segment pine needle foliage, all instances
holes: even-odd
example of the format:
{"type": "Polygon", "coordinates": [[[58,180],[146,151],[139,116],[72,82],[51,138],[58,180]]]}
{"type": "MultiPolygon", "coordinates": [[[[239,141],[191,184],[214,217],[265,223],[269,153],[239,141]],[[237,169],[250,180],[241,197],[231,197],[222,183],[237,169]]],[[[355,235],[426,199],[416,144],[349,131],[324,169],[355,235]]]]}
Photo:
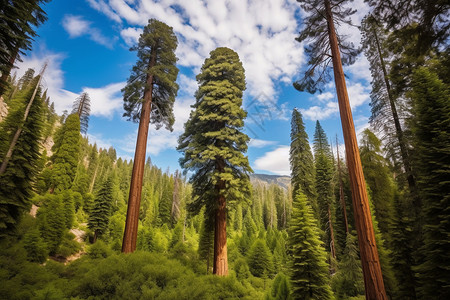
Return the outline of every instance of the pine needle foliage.
{"type": "Polygon", "coordinates": [[[109,218],[112,211],[113,192],[112,179],[108,178],[102,185],[96,195],[93,206],[90,212],[88,223],[88,228],[94,232],[94,242],[96,238],[102,235],[107,231],[109,223],[109,218]]]}
{"type": "Polygon", "coordinates": [[[39,148],[42,132],[42,102],[40,96],[40,88],[39,88],[29,112],[28,118],[22,123],[25,109],[32,96],[37,83],[39,79],[36,77],[30,86],[17,94],[16,98],[12,99],[12,109],[4,121],[0,124],[0,156],[2,160],[7,152],[11,141],[19,126],[22,126],[22,130],[15,147],[11,158],[5,171],[0,177],[0,237],[12,232],[20,218],[21,214],[31,207],[30,199],[32,194],[34,181],[37,174],[37,163],[40,156],[39,148]]]}
{"type": "Polygon", "coordinates": [[[150,123],[155,124],[157,129],[164,125],[167,129],[171,130],[174,123],[173,106],[178,89],[178,84],[175,82],[179,71],[176,65],[177,59],[175,55],[175,51],[177,47],[177,39],[172,28],[164,23],[154,19],[150,19],[139,39],[138,44],[130,49],[132,51],[137,51],[138,60],[131,70],[131,74],[128,79],[126,87],[122,90],[124,97],[124,107],[125,111],[123,116],[134,122],[139,122],[141,113],[141,107],[144,100],[144,96],[145,92],[152,88],[151,100],[152,104],[150,123]],[[151,75],[153,82],[147,82],[151,75]]]}
{"type": "Polygon", "coordinates": [[[80,132],[84,134],[86,134],[88,129],[90,113],[91,112],[90,101],[91,101],[89,96],[87,92],[83,92],[79,97],[77,97],[73,104],[72,110],[72,114],[76,114],[79,116],[80,120],[80,132]]]}
{"type": "Polygon", "coordinates": [[[236,52],[227,48],[218,48],[210,53],[210,57],[205,60],[200,74],[196,77],[200,87],[196,93],[196,102],[193,106],[194,110],[185,126],[185,133],[180,136],[178,150],[183,152],[185,156],[180,159],[180,165],[187,171],[194,172],[190,180],[193,185],[193,202],[189,203],[189,209],[197,214],[204,205],[208,209],[215,209],[215,202],[219,195],[225,196],[228,205],[234,202],[248,199],[250,194],[249,175],[252,171],[249,165],[248,158],[244,154],[247,150],[248,136],[241,132],[244,125],[244,119],[247,114],[242,107],[242,96],[245,89],[245,82],[244,69],[236,52]],[[223,183],[219,189],[218,183],[223,183]]]}
{"type": "Polygon", "coordinates": [[[319,300],[333,299],[333,294],[330,287],[330,281],[326,253],[320,240],[320,236],[318,227],[310,206],[307,202],[306,196],[299,190],[294,199],[292,217],[289,232],[289,243],[292,259],[291,281],[293,286],[293,299],[305,299],[310,300],[315,299],[319,300]]]}

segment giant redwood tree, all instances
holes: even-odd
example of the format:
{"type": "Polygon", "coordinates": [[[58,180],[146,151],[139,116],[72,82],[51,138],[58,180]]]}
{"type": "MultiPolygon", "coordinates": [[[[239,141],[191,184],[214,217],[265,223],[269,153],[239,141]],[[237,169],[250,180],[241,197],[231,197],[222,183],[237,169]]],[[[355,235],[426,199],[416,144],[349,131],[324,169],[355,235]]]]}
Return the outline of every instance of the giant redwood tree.
{"type": "Polygon", "coordinates": [[[177,39],[171,27],[154,19],[150,19],[148,24],[144,29],[136,46],[130,49],[137,52],[138,59],[132,70],[126,86],[122,91],[124,95],[124,116],[135,122],[139,122],[139,126],[129,195],[127,215],[122,247],[122,252],[128,253],[133,252],[136,248],[140,201],[141,197],[149,123],[155,124],[157,129],[163,126],[171,131],[174,122],[173,105],[179,87],[175,82],[179,71],[176,65],[177,59],[175,53],[177,46],[177,39]]]}
{"type": "Polygon", "coordinates": [[[248,136],[241,132],[244,125],[245,112],[242,108],[242,95],[246,87],[245,82],[244,69],[237,53],[227,48],[218,48],[210,53],[210,58],[206,59],[197,78],[199,86],[196,96],[196,102],[193,106],[194,110],[185,126],[185,133],[180,136],[178,150],[184,152],[184,156],[180,161],[181,166],[187,171],[193,172],[190,180],[193,186],[193,201],[189,205],[189,209],[195,213],[199,213],[202,207],[206,207],[206,213],[214,217],[214,251],[213,274],[224,276],[228,274],[226,226],[227,222],[227,211],[230,204],[242,200],[250,193],[249,186],[249,172],[252,172],[247,158],[244,154],[247,149],[248,136]]]}
{"type": "Polygon", "coordinates": [[[309,58],[308,63],[309,67],[302,78],[294,84],[296,89],[313,93],[321,91],[325,83],[331,79],[331,70],[333,70],[343,132],[352,193],[355,223],[358,235],[361,259],[367,299],[387,299],[382,276],[371,216],[367,192],[359,154],[355,131],[343,69],[343,64],[348,64],[353,62],[358,52],[351,43],[346,42],[344,36],[338,36],[335,26],[335,21],[339,24],[350,23],[348,16],[355,12],[352,8],[347,5],[350,1],[344,0],[302,0],[300,5],[306,13],[304,20],[304,28],[297,39],[300,42],[307,41],[306,52],[309,58]]]}

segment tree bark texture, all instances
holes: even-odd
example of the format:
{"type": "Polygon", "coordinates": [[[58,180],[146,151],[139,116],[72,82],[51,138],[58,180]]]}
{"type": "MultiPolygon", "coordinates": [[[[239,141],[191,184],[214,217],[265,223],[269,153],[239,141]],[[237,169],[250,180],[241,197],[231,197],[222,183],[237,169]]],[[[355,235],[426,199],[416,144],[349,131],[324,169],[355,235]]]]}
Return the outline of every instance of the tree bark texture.
{"type": "Polygon", "coordinates": [[[329,0],[324,0],[332,58],[334,75],[337,95],[339,106],[345,144],[352,194],[355,222],[358,235],[361,259],[364,278],[366,299],[371,300],[386,300],[387,298],[384,285],[372,221],[364,176],[361,163],[350,105],[340,55],[336,33],[329,0]]]}
{"type": "MultiPolygon", "coordinates": [[[[133,167],[129,195],[126,221],[123,239],[122,250],[123,253],[133,253],[136,249],[140,205],[143,180],[148,134],[152,104],[153,82],[153,75],[149,74],[146,81],[147,89],[144,94],[144,100],[141,108],[141,112],[133,167]]],[[[151,57],[149,65],[149,69],[155,65],[156,61],[156,47],[154,47],[151,53],[151,57]]]]}
{"type": "Polygon", "coordinates": [[[227,217],[226,210],[226,198],[221,194],[218,198],[218,206],[216,211],[215,222],[214,248],[213,274],[221,276],[225,276],[228,275],[227,245],[226,226],[226,221],[227,217]]]}

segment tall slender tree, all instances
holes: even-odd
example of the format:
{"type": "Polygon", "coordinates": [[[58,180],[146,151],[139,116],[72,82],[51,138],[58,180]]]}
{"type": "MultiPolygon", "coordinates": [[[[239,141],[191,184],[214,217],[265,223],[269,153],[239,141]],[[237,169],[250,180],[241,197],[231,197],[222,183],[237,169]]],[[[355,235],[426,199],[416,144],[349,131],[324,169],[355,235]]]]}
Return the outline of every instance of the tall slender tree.
{"type": "Polygon", "coordinates": [[[317,199],[314,181],[314,162],[313,157],[301,113],[298,109],[294,109],[292,114],[291,123],[291,135],[290,156],[291,176],[292,194],[294,197],[299,189],[306,195],[308,200],[314,211],[316,218],[318,218],[319,214],[316,199],[317,199]]]}
{"type": "Polygon", "coordinates": [[[90,113],[91,109],[90,104],[90,98],[87,92],[83,92],[80,96],[76,98],[73,104],[72,113],[72,114],[76,114],[79,116],[80,122],[80,132],[86,134],[88,129],[90,113]]]}
{"type": "Polygon", "coordinates": [[[315,131],[313,149],[314,147],[315,169],[316,173],[315,180],[315,184],[317,192],[317,202],[319,207],[320,217],[320,225],[325,234],[324,240],[326,245],[326,249],[330,251],[331,256],[335,258],[336,256],[334,234],[333,227],[333,219],[332,212],[334,212],[334,198],[332,186],[333,172],[333,166],[331,154],[331,149],[328,143],[327,137],[319,121],[317,121],[315,131]]]}
{"type": "Polygon", "coordinates": [[[93,242],[95,243],[98,237],[105,233],[108,228],[109,220],[110,215],[112,211],[113,191],[112,182],[112,178],[108,178],[102,185],[100,189],[97,193],[93,206],[90,212],[88,223],[88,227],[94,232],[94,237],[93,242]]]}
{"type": "Polygon", "coordinates": [[[176,65],[175,51],[177,46],[177,39],[171,27],[154,19],[150,19],[139,39],[138,45],[130,49],[137,52],[138,60],[132,70],[131,75],[128,79],[127,86],[123,89],[125,116],[134,121],[139,121],[139,127],[131,181],[126,222],[122,247],[122,252],[128,253],[133,252],[136,248],[139,215],[148,133],[150,123],[155,124],[157,129],[164,125],[167,129],[171,130],[174,122],[173,105],[179,87],[175,82],[179,71],[176,65]]]}
{"type": "Polygon", "coordinates": [[[248,172],[252,172],[247,157],[243,154],[247,151],[248,136],[241,132],[247,114],[242,108],[242,96],[245,89],[245,80],[244,69],[237,53],[227,48],[217,48],[210,53],[210,57],[205,60],[200,73],[197,77],[199,88],[196,93],[196,102],[193,106],[194,110],[185,126],[185,133],[180,136],[178,150],[184,152],[184,157],[180,159],[181,166],[187,171],[193,171],[192,179],[194,199],[188,209],[197,214],[205,205],[207,213],[214,216],[214,256],[213,273],[219,275],[228,275],[226,226],[228,207],[234,202],[241,201],[248,197],[250,193],[248,172]]]}
{"type": "Polygon", "coordinates": [[[350,23],[348,17],[355,11],[351,8],[343,8],[348,1],[336,0],[308,0],[299,2],[303,10],[309,14],[304,20],[305,25],[297,41],[309,41],[305,50],[309,57],[308,66],[304,77],[293,85],[299,90],[311,92],[321,91],[323,84],[330,80],[331,63],[334,76],[345,144],[347,161],[351,184],[354,213],[359,242],[361,259],[366,291],[366,299],[387,299],[383,281],[371,218],[370,209],[359,153],[351,110],[342,65],[353,62],[358,51],[353,48],[342,36],[338,37],[335,27],[335,20],[340,23],[350,23]]]}
{"type": "Polygon", "coordinates": [[[30,86],[24,90],[19,92],[16,97],[12,99],[12,107],[7,117],[3,121],[0,126],[0,157],[4,158],[9,148],[11,140],[19,127],[23,129],[17,140],[15,147],[5,171],[0,176],[0,237],[10,233],[15,227],[23,212],[30,208],[31,204],[30,200],[32,195],[33,185],[37,171],[38,159],[40,158],[39,147],[41,136],[43,120],[42,119],[42,105],[39,86],[33,103],[29,108],[29,114],[26,120],[23,120],[23,115],[31,98],[35,92],[35,88],[40,78],[35,78],[30,86]]]}

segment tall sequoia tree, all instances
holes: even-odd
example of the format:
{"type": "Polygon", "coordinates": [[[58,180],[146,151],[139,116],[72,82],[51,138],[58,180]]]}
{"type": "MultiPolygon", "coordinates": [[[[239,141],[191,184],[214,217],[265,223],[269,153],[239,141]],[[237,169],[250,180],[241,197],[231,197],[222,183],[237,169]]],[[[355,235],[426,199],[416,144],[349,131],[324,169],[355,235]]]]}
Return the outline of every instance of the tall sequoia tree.
{"type": "Polygon", "coordinates": [[[2,0],[0,2],[0,71],[1,75],[0,82],[0,95],[4,94],[7,83],[7,79],[15,62],[24,51],[31,50],[31,46],[32,38],[36,36],[35,28],[43,23],[47,20],[47,16],[41,6],[51,0],[16,0],[12,1],[2,0]]]}
{"type": "Polygon", "coordinates": [[[72,110],[72,114],[76,114],[79,116],[80,122],[80,132],[86,134],[88,129],[90,113],[91,110],[90,105],[90,98],[87,92],[83,92],[80,96],[76,98],[73,104],[72,110]]]}
{"type": "Polygon", "coordinates": [[[192,179],[194,200],[189,205],[189,209],[194,213],[199,213],[202,207],[206,206],[206,213],[214,216],[214,254],[213,273],[221,276],[228,274],[226,225],[227,221],[227,212],[229,205],[249,197],[250,192],[249,183],[249,172],[252,172],[247,157],[243,155],[247,151],[248,136],[241,132],[244,125],[244,119],[247,114],[241,107],[243,92],[246,88],[244,70],[237,53],[227,48],[217,48],[210,53],[210,58],[206,59],[197,78],[199,88],[196,93],[196,102],[193,106],[194,110],[185,126],[185,133],[180,136],[178,150],[184,152],[184,157],[180,159],[181,166],[187,171],[193,172],[192,179]]]}
{"type": "Polygon", "coordinates": [[[310,14],[304,18],[304,28],[297,39],[299,42],[308,41],[305,52],[309,56],[308,67],[302,79],[293,84],[296,89],[313,93],[321,91],[325,83],[331,79],[331,69],[333,70],[344,138],[348,168],[350,177],[355,223],[358,235],[362,267],[365,281],[366,299],[387,299],[383,281],[371,218],[370,209],[358,148],[352,115],[342,65],[352,63],[359,51],[354,49],[352,44],[346,42],[344,37],[338,35],[335,28],[335,21],[341,24],[350,22],[348,18],[355,11],[350,8],[343,8],[350,1],[334,0],[302,0],[300,5],[305,12],[310,14]]]}
{"type": "Polygon", "coordinates": [[[139,126],[129,195],[127,215],[122,247],[122,252],[128,253],[133,252],[136,248],[140,202],[142,189],[148,132],[150,123],[155,124],[157,130],[164,125],[166,129],[171,130],[174,122],[173,105],[179,87],[175,82],[179,71],[176,65],[175,51],[177,47],[177,39],[171,27],[154,19],[150,19],[139,39],[138,45],[130,49],[137,52],[138,60],[132,70],[126,86],[122,91],[124,95],[124,116],[135,122],[139,122],[139,126]]]}
{"type": "Polygon", "coordinates": [[[36,77],[28,88],[19,92],[16,97],[12,99],[11,109],[5,120],[1,123],[0,130],[0,157],[3,159],[9,148],[10,142],[20,124],[22,131],[18,139],[11,157],[4,173],[0,175],[0,237],[9,233],[16,225],[22,213],[30,208],[33,184],[37,171],[38,161],[40,157],[39,149],[43,122],[42,118],[43,106],[40,96],[40,90],[39,86],[35,99],[29,109],[29,113],[28,118],[24,121],[23,116],[30,99],[35,92],[35,88],[40,78],[36,77]]]}

